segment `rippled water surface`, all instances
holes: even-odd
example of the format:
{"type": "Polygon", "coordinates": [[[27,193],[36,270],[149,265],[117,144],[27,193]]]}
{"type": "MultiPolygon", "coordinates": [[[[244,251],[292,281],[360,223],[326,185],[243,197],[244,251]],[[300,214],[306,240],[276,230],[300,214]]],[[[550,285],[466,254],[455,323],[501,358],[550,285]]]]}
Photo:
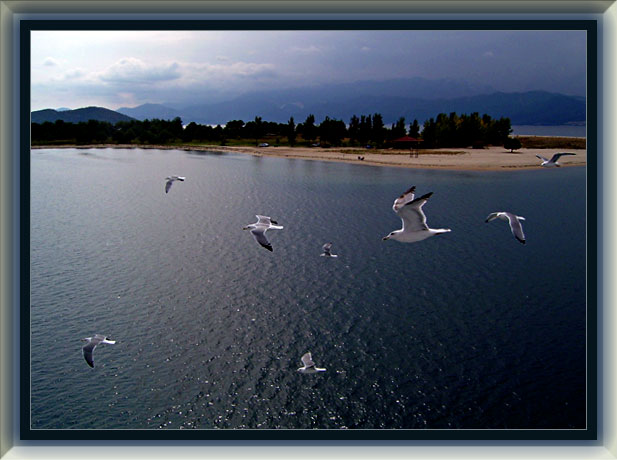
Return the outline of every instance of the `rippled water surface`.
{"type": "Polygon", "coordinates": [[[31,209],[31,428],[109,428],[585,428],[586,253],[585,168],[500,172],[445,172],[222,154],[151,150],[32,150],[31,209]],[[413,184],[419,193],[435,192],[425,207],[430,226],[451,228],[453,232],[410,245],[381,239],[401,223],[391,208],[394,198],[413,184]],[[266,251],[241,227],[256,220],[255,213],[271,216],[286,228],[267,232],[275,251],[266,251]],[[518,244],[503,221],[483,223],[488,213],[505,209],[524,216],[527,245],[518,244]],[[80,339],[97,333],[106,334],[118,343],[97,347],[92,370],[83,359],[80,339]],[[326,372],[312,375],[297,374],[301,355],[309,350],[326,372]],[[187,176],[165,195],[164,178],[172,173],[187,176]],[[321,246],[330,240],[338,259],[320,258],[321,246]]]}

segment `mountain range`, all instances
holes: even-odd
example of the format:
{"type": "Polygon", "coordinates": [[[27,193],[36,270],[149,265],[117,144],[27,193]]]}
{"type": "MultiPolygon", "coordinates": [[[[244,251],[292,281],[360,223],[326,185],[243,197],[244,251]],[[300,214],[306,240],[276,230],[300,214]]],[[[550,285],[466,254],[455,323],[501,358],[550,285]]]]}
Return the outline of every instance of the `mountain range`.
{"type": "Polygon", "coordinates": [[[73,110],[64,108],[56,110],[52,109],[45,109],[31,112],[31,123],[42,123],[46,121],[53,122],[60,120],[73,123],[86,122],[90,119],[109,122],[114,124],[120,121],[129,121],[134,119],[134,118],[112,110],[101,107],[95,107],[92,106],[73,110]]]}
{"type": "MultiPolygon", "coordinates": [[[[181,118],[184,124],[191,122],[203,124],[223,124],[231,120],[251,121],[258,115],[265,121],[285,123],[293,116],[296,123],[303,122],[309,114],[314,114],[317,124],[327,116],[348,122],[352,115],[367,115],[380,112],[385,123],[390,125],[403,116],[408,123],[416,119],[422,124],[426,120],[441,113],[485,113],[494,118],[508,117],[513,125],[547,125],[584,124],[586,119],[586,101],[584,97],[539,91],[511,93],[499,92],[487,86],[476,86],[448,80],[430,80],[415,78],[391,80],[382,82],[356,82],[352,84],[335,84],[247,93],[226,101],[208,102],[177,108],[174,104],[145,104],[131,108],[119,108],[116,113],[139,120],[158,118],[165,119],[181,118]]],[[[51,115],[68,122],[76,110],[63,112],[34,111],[32,121],[51,115]]]]}

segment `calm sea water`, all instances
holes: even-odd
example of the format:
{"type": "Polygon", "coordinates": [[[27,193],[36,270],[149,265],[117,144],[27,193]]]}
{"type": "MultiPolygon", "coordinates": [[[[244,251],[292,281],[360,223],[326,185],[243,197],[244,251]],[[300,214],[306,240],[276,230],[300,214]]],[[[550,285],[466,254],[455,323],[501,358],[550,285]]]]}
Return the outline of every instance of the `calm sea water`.
{"type": "Polygon", "coordinates": [[[586,125],[557,125],[553,126],[535,125],[512,125],[512,135],[523,135],[569,137],[586,137],[586,125]]]}
{"type": "Polygon", "coordinates": [[[585,428],[586,256],[585,168],[499,172],[456,172],[403,169],[222,154],[154,150],[32,150],[31,307],[31,428],[168,428],[394,428],[417,429],[470,428],[585,428]],[[394,198],[413,184],[419,193],[435,192],[425,207],[430,226],[451,228],[453,232],[410,245],[380,239],[401,224],[391,208],[394,198]],[[286,228],[268,233],[275,252],[266,251],[241,227],[256,220],[255,214],[270,215],[286,228]],[[525,217],[526,246],[512,237],[505,221],[484,222],[485,216],[496,210],[509,210],[525,217]],[[93,370],[83,360],[80,339],[98,333],[107,335],[118,343],[97,347],[93,370]],[[314,375],[297,374],[301,355],[308,351],[327,372],[314,375]],[[164,194],[164,178],[171,173],[188,177],[164,194]],[[319,257],[323,243],[331,241],[338,260],[319,257]]]}

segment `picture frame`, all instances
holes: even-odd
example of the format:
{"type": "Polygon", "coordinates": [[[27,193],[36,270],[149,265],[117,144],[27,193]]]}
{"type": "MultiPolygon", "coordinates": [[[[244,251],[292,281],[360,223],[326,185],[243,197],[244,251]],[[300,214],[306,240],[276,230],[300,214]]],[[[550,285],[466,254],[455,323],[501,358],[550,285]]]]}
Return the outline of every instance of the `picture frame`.
{"type": "MultiPolygon", "coordinates": [[[[302,436],[293,435],[288,437],[275,432],[268,435],[261,431],[249,434],[245,433],[239,437],[237,433],[226,433],[222,430],[214,437],[206,439],[202,436],[186,437],[170,437],[163,440],[170,442],[184,441],[223,442],[232,443],[245,442],[249,445],[262,442],[299,443],[310,441],[314,442],[337,443],[361,444],[365,442],[386,445],[396,444],[401,442],[416,446],[420,443],[432,443],[440,446],[474,444],[508,442],[521,442],[528,445],[546,445],[563,443],[561,445],[591,446],[597,449],[601,444],[599,439],[602,434],[602,424],[600,421],[597,426],[593,425],[591,430],[587,432],[588,436],[576,438],[566,434],[553,433],[549,440],[542,436],[521,438],[517,437],[505,439],[501,437],[486,437],[486,433],[471,433],[467,430],[459,436],[449,437],[436,436],[408,437],[390,436],[385,433],[378,433],[381,435],[367,440],[366,433],[357,433],[350,437],[342,437],[338,434],[326,435],[322,432],[317,436],[313,433],[302,436]]],[[[154,442],[161,440],[160,431],[153,431],[145,436],[141,435],[136,439],[130,435],[126,436],[115,433],[110,437],[91,437],[90,433],[73,432],[66,436],[58,432],[48,433],[46,435],[33,437],[30,428],[24,424],[24,413],[21,412],[21,426],[13,428],[20,433],[21,441],[48,441],[62,439],[67,442],[76,440],[89,442],[94,441],[121,441],[154,442]]],[[[21,128],[16,144],[20,145],[21,162],[24,158],[25,146],[29,149],[29,133],[23,129],[24,124],[29,124],[29,111],[24,110],[24,101],[29,101],[29,88],[26,84],[19,85],[20,103],[19,119],[21,124],[21,128]]],[[[62,20],[36,19],[20,18],[18,20],[20,24],[19,35],[19,45],[23,54],[23,47],[27,45],[26,32],[42,26],[62,27],[62,20]]],[[[601,130],[601,123],[596,115],[599,109],[596,104],[600,96],[594,98],[588,98],[588,126],[601,130]]],[[[596,173],[603,166],[602,147],[599,143],[600,135],[594,141],[593,136],[588,136],[588,151],[598,151],[597,163],[589,164],[598,168],[591,174],[596,173]]],[[[139,18],[136,22],[130,22],[132,28],[139,23],[148,23],[148,27],[160,27],[165,22],[167,26],[177,23],[177,27],[185,27],[187,19],[178,19],[184,23],[152,19],[144,20],[139,18]]],[[[21,228],[20,234],[21,238],[20,245],[21,254],[28,253],[27,241],[24,237],[23,228],[29,223],[25,219],[27,212],[22,212],[20,224],[21,228]]],[[[80,19],[81,26],[96,25],[102,26],[104,20],[105,28],[114,23],[114,19],[80,19]]],[[[588,286],[588,293],[591,297],[588,301],[598,301],[598,314],[600,319],[610,317],[601,307],[600,299],[596,299],[591,282],[588,286]]],[[[364,24],[370,23],[371,27],[384,27],[378,20],[363,20],[354,22],[348,22],[352,28],[364,24]]],[[[491,19],[494,28],[496,24],[503,26],[515,24],[521,25],[526,20],[514,19],[508,19],[500,23],[498,19],[491,19]]],[[[462,27],[476,28],[484,19],[470,21],[466,20],[454,19],[459,25],[466,24],[462,27]]],[[[20,335],[19,349],[23,350],[29,347],[28,336],[22,328],[20,335]]],[[[594,393],[595,385],[589,385],[591,391],[590,402],[602,401],[602,392],[594,393]]],[[[25,186],[27,182],[27,177],[24,173],[28,171],[21,170],[21,188],[20,193],[23,198],[25,190],[25,186]]],[[[596,59],[598,54],[588,52],[588,57],[591,66],[597,68],[599,64],[596,59]]],[[[23,83],[23,74],[28,70],[24,66],[24,55],[21,54],[19,79],[23,83]]],[[[597,419],[602,415],[602,411],[596,412],[594,408],[599,407],[591,403],[590,417],[597,419]]],[[[27,264],[22,263],[20,267],[21,280],[27,279],[27,264]]],[[[572,24],[580,24],[586,20],[590,26],[599,19],[588,19],[573,20],[572,24]]],[[[587,350],[591,352],[590,357],[596,356],[599,351],[592,342],[587,350]]],[[[263,27],[263,20],[257,21],[251,18],[250,22],[257,28],[263,27]]],[[[23,360],[21,360],[20,372],[22,377],[27,370],[23,360]]],[[[225,23],[217,22],[227,28],[232,23],[238,23],[237,18],[225,23]]],[[[22,386],[20,404],[23,410],[25,400],[22,386]]],[[[292,19],[287,19],[287,24],[295,24],[304,27],[300,22],[296,22],[292,19]]],[[[442,19],[435,19],[424,24],[437,24],[442,19]]],[[[587,220],[596,218],[592,208],[587,220]]],[[[599,282],[602,272],[599,268],[595,274],[599,282]]],[[[602,330],[597,330],[598,343],[602,336],[602,330]]],[[[20,321],[24,320],[24,308],[22,303],[21,316],[20,321]]],[[[26,294],[22,285],[21,292],[22,301],[26,294]]],[[[591,27],[590,31],[594,34],[598,33],[598,29],[591,27]]],[[[601,81],[601,75],[595,75],[594,81],[601,81]]],[[[561,18],[556,20],[546,19],[548,21],[570,21],[561,18]]],[[[593,86],[592,78],[588,77],[588,85],[593,86]]],[[[595,44],[589,51],[599,51],[595,44]]],[[[598,369],[592,366],[591,373],[595,374],[598,369]]],[[[589,321],[594,324],[595,317],[591,315],[589,321]]],[[[598,183],[602,183],[602,177],[596,176],[598,183]]],[[[384,19],[392,26],[392,19],[384,19]]],[[[318,24],[320,20],[312,20],[314,24],[318,24]]],[[[206,22],[211,28],[213,22],[206,22]]],[[[11,131],[14,133],[18,131],[14,127],[11,131]]],[[[594,242],[600,247],[600,240],[594,242]]],[[[601,386],[600,378],[597,383],[601,386]]],[[[596,270],[591,266],[592,272],[596,270]]],[[[336,23],[339,28],[341,23],[336,23]]],[[[602,89],[596,88],[597,92],[602,89]]],[[[595,261],[593,257],[589,260],[595,261]]],[[[226,21],[217,19],[216,21],[226,21]]]]}

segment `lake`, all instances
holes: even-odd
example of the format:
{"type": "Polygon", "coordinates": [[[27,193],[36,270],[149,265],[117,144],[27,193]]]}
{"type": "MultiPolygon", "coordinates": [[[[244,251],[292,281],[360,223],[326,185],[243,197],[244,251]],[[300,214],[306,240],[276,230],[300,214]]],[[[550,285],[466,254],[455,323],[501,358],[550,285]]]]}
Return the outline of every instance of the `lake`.
{"type": "Polygon", "coordinates": [[[586,125],[555,125],[551,126],[539,125],[512,125],[512,135],[519,136],[540,136],[563,137],[586,137],[586,125]]]}
{"type": "Polygon", "coordinates": [[[290,429],[565,429],[586,427],[586,168],[576,167],[526,171],[488,172],[422,170],[202,152],[126,149],[44,149],[31,152],[31,429],[209,429],[213,428],[290,429]],[[417,195],[435,192],[424,207],[430,226],[452,228],[452,232],[409,245],[381,239],[402,223],[391,209],[393,200],[413,184],[417,195]],[[274,252],[262,249],[242,227],[256,221],[255,214],[269,215],[285,228],[267,232],[274,252]],[[505,221],[483,222],[489,212],[507,210],[525,217],[526,246],[515,241],[505,221]],[[82,338],[101,333],[117,342],[97,347],[92,370],[82,357],[82,338]],[[298,374],[301,356],[309,350],[324,374],[298,374]],[[171,174],[187,176],[164,193],[165,177],[171,174]],[[332,242],[336,260],[320,257],[322,244],[332,242]]]}

